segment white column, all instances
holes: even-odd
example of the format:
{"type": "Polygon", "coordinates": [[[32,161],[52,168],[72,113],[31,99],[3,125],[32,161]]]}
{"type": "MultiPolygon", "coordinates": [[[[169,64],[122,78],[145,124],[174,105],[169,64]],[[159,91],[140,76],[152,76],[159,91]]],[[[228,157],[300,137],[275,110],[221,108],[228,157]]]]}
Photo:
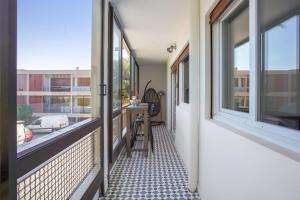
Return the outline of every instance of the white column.
{"type": "MultiPolygon", "coordinates": [[[[103,119],[104,117],[104,128],[103,126],[104,132],[103,130],[104,136],[104,190],[106,191],[108,187],[108,179],[109,173],[108,162],[109,164],[108,155],[108,140],[109,130],[107,125],[109,119],[106,117],[108,112],[108,95],[104,97],[103,107],[104,105],[104,114],[103,119]]],[[[107,84],[108,82],[108,57],[108,51],[107,51],[109,43],[108,42],[108,34],[105,34],[104,37],[104,50],[107,50],[105,51],[104,52],[104,66],[106,66],[104,69],[104,83],[107,84]]],[[[104,23],[105,21],[104,28],[104,33],[107,33],[108,27],[108,5],[110,0],[105,0],[105,12],[104,23]]]]}
{"type": "Polygon", "coordinates": [[[197,191],[198,179],[198,162],[199,156],[198,158],[199,133],[200,125],[199,127],[200,118],[200,114],[199,116],[200,110],[199,105],[200,97],[199,99],[200,91],[200,39],[200,0],[190,0],[190,14],[189,18],[190,24],[190,38],[189,42],[190,68],[189,74],[190,78],[189,86],[190,84],[190,133],[191,135],[189,143],[190,162],[190,166],[188,166],[188,187],[191,192],[197,191]]]}

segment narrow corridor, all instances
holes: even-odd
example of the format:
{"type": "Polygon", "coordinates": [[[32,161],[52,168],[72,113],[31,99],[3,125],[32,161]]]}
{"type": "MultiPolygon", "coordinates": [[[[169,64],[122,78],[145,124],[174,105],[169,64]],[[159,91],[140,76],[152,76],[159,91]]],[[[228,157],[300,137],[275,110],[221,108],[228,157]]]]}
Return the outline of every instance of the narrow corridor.
{"type": "Polygon", "coordinates": [[[188,191],[187,184],[187,172],[174,146],[174,135],[167,130],[165,126],[158,126],[153,127],[154,141],[154,153],[149,154],[149,158],[144,158],[143,153],[139,152],[133,152],[131,158],[127,158],[125,150],[121,155],[120,158],[112,172],[108,190],[106,197],[101,199],[121,200],[130,199],[154,199],[158,200],[165,199],[200,199],[198,195],[188,191]]]}

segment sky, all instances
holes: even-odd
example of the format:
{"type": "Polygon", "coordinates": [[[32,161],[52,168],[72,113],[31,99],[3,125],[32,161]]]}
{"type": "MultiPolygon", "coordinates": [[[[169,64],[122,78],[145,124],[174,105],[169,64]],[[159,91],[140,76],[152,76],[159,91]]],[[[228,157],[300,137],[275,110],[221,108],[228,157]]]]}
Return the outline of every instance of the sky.
{"type": "MultiPolygon", "coordinates": [[[[17,61],[18,69],[44,70],[55,69],[74,69],[78,67],[81,69],[91,69],[91,58],[92,6],[92,0],[18,0],[18,50],[17,61]]],[[[297,65],[297,59],[299,56],[297,53],[297,33],[296,29],[297,25],[297,21],[296,16],[292,18],[266,32],[266,37],[265,65],[271,70],[294,69],[297,65]]],[[[242,69],[249,69],[249,44],[236,48],[235,55],[235,67],[242,69]]]]}
{"type": "Polygon", "coordinates": [[[40,0],[18,0],[18,32],[17,42],[18,46],[17,53],[17,63],[18,69],[43,70],[50,70],[48,69],[61,70],[74,69],[78,67],[81,69],[91,69],[91,52],[92,16],[92,0],[52,0],[48,1],[40,0]]]}

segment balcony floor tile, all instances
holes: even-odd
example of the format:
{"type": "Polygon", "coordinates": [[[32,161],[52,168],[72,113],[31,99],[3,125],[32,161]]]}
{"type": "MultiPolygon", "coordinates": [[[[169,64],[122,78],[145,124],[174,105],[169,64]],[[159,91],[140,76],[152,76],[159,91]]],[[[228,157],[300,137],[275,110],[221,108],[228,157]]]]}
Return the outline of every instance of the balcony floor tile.
{"type": "Polygon", "coordinates": [[[150,153],[148,158],[145,159],[142,152],[133,152],[131,158],[126,158],[126,152],[123,152],[118,161],[110,176],[110,182],[106,197],[102,197],[101,199],[119,200],[140,199],[154,199],[158,200],[165,199],[200,199],[199,194],[189,192],[187,186],[187,171],[174,146],[174,135],[167,130],[165,126],[153,126],[154,142],[154,153],[150,153]]]}

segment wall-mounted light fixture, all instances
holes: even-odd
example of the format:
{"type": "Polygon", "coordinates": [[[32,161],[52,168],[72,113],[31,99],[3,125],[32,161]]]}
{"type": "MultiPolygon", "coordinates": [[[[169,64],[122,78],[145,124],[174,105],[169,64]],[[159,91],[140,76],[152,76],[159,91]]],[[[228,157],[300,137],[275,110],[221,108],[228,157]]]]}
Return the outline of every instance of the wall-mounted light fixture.
{"type": "Polygon", "coordinates": [[[172,53],[175,49],[176,51],[176,44],[175,43],[173,44],[169,47],[167,48],[167,52],[172,53]]]}

